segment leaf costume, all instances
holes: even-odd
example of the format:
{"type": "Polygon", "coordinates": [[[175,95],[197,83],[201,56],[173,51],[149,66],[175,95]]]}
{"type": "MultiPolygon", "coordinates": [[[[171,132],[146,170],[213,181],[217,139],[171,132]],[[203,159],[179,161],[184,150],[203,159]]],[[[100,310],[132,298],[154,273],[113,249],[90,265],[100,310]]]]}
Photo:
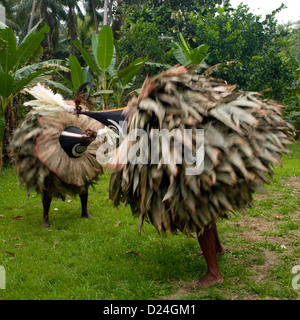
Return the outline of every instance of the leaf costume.
{"type": "Polygon", "coordinates": [[[135,144],[129,142],[125,148],[120,145],[119,166],[111,175],[109,197],[117,207],[121,203],[130,204],[134,216],[139,217],[139,229],[140,231],[144,220],[150,221],[159,233],[181,231],[189,235],[195,232],[199,235],[215,223],[229,211],[241,210],[251,203],[253,193],[264,191],[264,185],[273,174],[272,166],[281,164],[280,154],[288,152],[287,146],[293,139],[293,127],[281,117],[282,106],[273,101],[262,100],[259,93],[237,91],[236,86],[228,85],[222,80],[196,75],[181,67],[164,72],[153,78],[147,78],[138,97],[131,100],[126,109],[128,120],[128,130],[143,129],[148,133],[148,147],[150,148],[151,129],[166,129],[170,131],[175,129],[183,135],[184,129],[204,129],[204,167],[202,173],[197,175],[187,175],[186,171],[190,166],[184,159],[182,152],[186,147],[195,154],[196,134],[192,135],[192,141],[184,140],[184,145],[181,149],[175,148],[176,135],[171,143],[171,159],[182,158],[182,163],[172,162],[165,164],[161,161],[166,150],[160,150],[159,163],[152,163],[149,149],[148,164],[124,162],[130,148],[135,144]]]}
{"type": "Polygon", "coordinates": [[[96,161],[96,152],[101,142],[96,140],[87,145],[81,145],[80,141],[73,141],[74,149],[78,149],[74,156],[68,154],[64,148],[63,141],[61,133],[66,130],[74,131],[83,133],[87,130],[98,131],[104,127],[102,124],[91,118],[83,115],[79,117],[68,112],[74,111],[74,106],[66,101],[58,94],[53,94],[52,91],[38,84],[37,86],[27,91],[36,97],[37,100],[30,101],[25,104],[34,106],[31,112],[27,114],[26,118],[21,125],[14,133],[9,148],[14,167],[19,177],[20,181],[26,185],[28,194],[35,190],[38,193],[42,194],[46,192],[50,197],[60,197],[64,199],[67,194],[74,195],[84,193],[90,185],[98,181],[100,176],[103,172],[103,167],[96,161]]]}

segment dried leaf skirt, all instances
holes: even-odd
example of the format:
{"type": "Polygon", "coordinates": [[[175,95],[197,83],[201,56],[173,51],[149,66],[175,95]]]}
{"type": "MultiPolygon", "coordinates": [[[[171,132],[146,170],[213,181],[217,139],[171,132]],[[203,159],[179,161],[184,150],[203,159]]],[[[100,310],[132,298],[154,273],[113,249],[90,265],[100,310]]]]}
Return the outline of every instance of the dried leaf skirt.
{"type": "Polygon", "coordinates": [[[234,86],[226,85],[223,81],[171,70],[151,79],[146,79],[139,97],[132,99],[127,108],[128,122],[128,132],[134,129],[144,129],[148,134],[148,164],[127,162],[123,162],[134,142],[119,146],[119,170],[115,170],[111,176],[109,192],[110,198],[117,207],[121,203],[130,204],[134,216],[139,217],[139,232],[144,220],[151,222],[159,233],[181,231],[189,235],[195,232],[200,234],[228,212],[242,209],[251,203],[252,193],[264,191],[264,185],[273,174],[272,166],[281,164],[280,154],[288,151],[286,147],[293,139],[293,127],[281,118],[282,107],[273,101],[260,100],[258,93],[244,92],[237,92],[234,86]],[[184,139],[182,148],[175,147],[176,135],[171,143],[170,151],[171,159],[182,158],[182,163],[172,162],[166,165],[161,161],[163,155],[168,150],[160,150],[158,163],[152,163],[150,131],[154,129],[166,129],[170,131],[175,130],[183,135],[184,129],[193,129],[192,141],[184,139]],[[195,154],[196,138],[195,129],[204,129],[204,167],[202,173],[197,175],[186,174],[190,165],[185,162],[183,152],[186,147],[195,154]]]}
{"type": "Polygon", "coordinates": [[[61,132],[69,126],[74,126],[84,131],[88,129],[96,131],[104,127],[102,124],[88,117],[84,116],[79,117],[65,112],[60,112],[52,115],[46,115],[42,116],[35,113],[29,113],[21,125],[14,133],[9,148],[13,164],[21,183],[26,185],[28,194],[35,190],[39,193],[47,192],[47,194],[56,197],[60,197],[64,199],[67,194],[73,195],[80,194],[86,191],[88,186],[98,181],[100,176],[103,172],[102,166],[96,161],[96,152],[100,142],[93,141],[79,158],[70,158],[60,145],[59,139],[61,132]]]}

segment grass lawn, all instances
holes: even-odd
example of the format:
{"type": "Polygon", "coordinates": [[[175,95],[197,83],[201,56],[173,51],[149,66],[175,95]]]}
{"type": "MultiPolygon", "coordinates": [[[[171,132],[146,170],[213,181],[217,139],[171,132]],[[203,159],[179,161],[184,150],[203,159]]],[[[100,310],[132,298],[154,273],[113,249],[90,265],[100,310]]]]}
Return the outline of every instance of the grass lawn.
{"type": "Polygon", "coordinates": [[[0,172],[0,265],[4,266],[6,275],[6,290],[0,290],[0,299],[17,300],[25,299],[30,300],[55,299],[141,300],[158,299],[167,300],[222,299],[226,300],[245,299],[262,299],[299,300],[300,289],[292,287],[293,276],[292,268],[300,263],[299,229],[300,205],[300,142],[290,147],[294,153],[283,157],[283,167],[276,167],[274,177],[271,184],[267,186],[268,194],[256,194],[253,206],[242,213],[229,214],[229,219],[220,221],[218,225],[219,233],[225,252],[224,256],[219,257],[219,265],[225,279],[224,283],[205,289],[196,288],[196,280],[206,272],[206,264],[204,258],[198,255],[200,248],[196,238],[189,238],[181,234],[166,236],[163,241],[151,224],[145,223],[142,234],[138,235],[138,220],[133,217],[129,207],[114,208],[108,198],[109,175],[104,175],[101,182],[94,189],[90,189],[89,210],[94,219],[80,219],[81,208],[79,198],[68,198],[65,202],[58,200],[53,201],[50,210],[50,228],[42,228],[42,204],[39,196],[33,194],[29,199],[24,189],[20,189],[18,179],[12,168],[7,168],[0,172]]]}

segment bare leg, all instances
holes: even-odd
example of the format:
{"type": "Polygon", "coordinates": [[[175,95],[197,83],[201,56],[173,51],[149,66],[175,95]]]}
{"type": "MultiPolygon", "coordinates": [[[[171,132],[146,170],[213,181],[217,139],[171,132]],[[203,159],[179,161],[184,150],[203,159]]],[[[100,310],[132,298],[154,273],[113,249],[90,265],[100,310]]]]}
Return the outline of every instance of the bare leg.
{"type": "Polygon", "coordinates": [[[48,227],[50,226],[48,213],[49,213],[50,206],[52,198],[53,197],[49,196],[46,192],[42,194],[43,212],[43,226],[48,227]]]}
{"type": "Polygon", "coordinates": [[[84,193],[80,194],[80,198],[81,202],[82,212],[81,217],[85,217],[87,218],[92,216],[88,213],[87,207],[88,197],[88,190],[84,193]]]}
{"type": "Polygon", "coordinates": [[[222,255],[224,255],[225,252],[222,246],[218,235],[217,227],[216,225],[212,227],[214,234],[216,242],[216,250],[217,254],[222,255]]]}
{"type": "Polygon", "coordinates": [[[220,271],[217,260],[217,241],[214,230],[215,229],[211,228],[204,231],[204,233],[199,236],[198,239],[200,245],[207,264],[207,273],[203,277],[199,279],[201,286],[205,287],[209,287],[215,284],[220,283],[224,281],[224,279],[220,271]]]}
{"type": "MultiPolygon", "coordinates": [[[[212,230],[214,234],[216,242],[216,251],[218,255],[224,255],[225,253],[225,252],[222,246],[218,235],[217,226],[215,225],[211,227],[212,230]]],[[[202,255],[203,255],[203,252],[200,252],[197,254],[202,255]]]]}

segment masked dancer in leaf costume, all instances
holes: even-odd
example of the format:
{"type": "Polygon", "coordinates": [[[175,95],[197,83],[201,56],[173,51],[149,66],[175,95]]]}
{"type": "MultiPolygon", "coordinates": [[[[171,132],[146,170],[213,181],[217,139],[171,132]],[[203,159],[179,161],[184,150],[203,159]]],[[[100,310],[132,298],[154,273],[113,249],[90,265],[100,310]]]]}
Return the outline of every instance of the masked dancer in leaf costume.
{"type": "Polygon", "coordinates": [[[39,84],[29,90],[24,89],[37,99],[24,104],[34,106],[21,125],[14,133],[10,145],[10,151],[14,167],[19,177],[20,181],[26,185],[29,194],[34,190],[41,194],[44,214],[43,225],[49,227],[49,221],[48,214],[52,198],[57,197],[65,198],[67,194],[80,196],[82,209],[82,217],[90,217],[87,209],[88,193],[88,187],[99,180],[100,176],[103,172],[102,166],[96,161],[96,152],[101,142],[95,140],[95,133],[105,126],[90,117],[74,115],[75,105],[74,101],[65,101],[60,94],[55,94],[49,89],[39,84]]]}
{"type": "Polygon", "coordinates": [[[253,193],[265,191],[263,184],[268,183],[273,174],[272,165],[281,165],[280,154],[288,152],[287,146],[293,139],[293,127],[281,118],[282,106],[273,101],[262,100],[260,93],[236,91],[236,86],[228,85],[222,80],[200,76],[188,71],[183,67],[161,73],[156,77],[146,79],[138,97],[131,100],[124,112],[128,120],[128,133],[139,128],[148,133],[144,140],[125,139],[119,147],[114,160],[115,170],[111,175],[109,195],[116,207],[121,203],[129,203],[134,216],[139,217],[139,231],[144,220],[151,222],[159,233],[175,233],[180,231],[188,235],[196,234],[208,267],[207,273],[199,280],[201,285],[207,287],[224,281],[218,265],[217,254],[225,253],[219,241],[216,225],[219,218],[225,216],[228,211],[242,210],[251,203],[253,193]],[[190,173],[191,163],[186,161],[183,152],[188,151],[197,154],[196,129],[204,129],[203,170],[198,174],[190,173]],[[168,150],[161,148],[158,159],[151,158],[151,146],[159,145],[159,140],[154,145],[151,140],[153,129],[165,130],[175,133],[168,150]],[[139,143],[137,155],[141,159],[137,163],[129,159],[130,149],[139,143]],[[193,133],[190,139],[185,139],[179,149],[185,129],[192,129],[193,133]],[[163,157],[168,151],[171,161],[164,164],[163,157]],[[141,154],[146,145],[147,151],[142,158],[141,154]]]}

